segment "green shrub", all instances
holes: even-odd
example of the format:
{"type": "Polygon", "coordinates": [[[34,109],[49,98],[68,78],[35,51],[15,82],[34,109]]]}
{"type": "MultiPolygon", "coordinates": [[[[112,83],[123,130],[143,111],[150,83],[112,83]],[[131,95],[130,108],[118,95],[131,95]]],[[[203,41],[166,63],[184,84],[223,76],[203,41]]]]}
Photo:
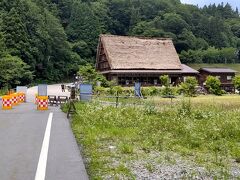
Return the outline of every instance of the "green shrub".
{"type": "Polygon", "coordinates": [[[127,96],[133,96],[134,94],[134,88],[125,87],[124,89],[123,87],[123,94],[127,96]]]}
{"type": "Polygon", "coordinates": [[[111,83],[106,79],[107,78],[102,75],[103,74],[98,73],[92,64],[86,64],[85,66],[81,66],[79,70],[78,75],[80,75],[83,81],[83,82],[93,84],[93,86],[96,86],[98,81],[99,82],[101,83],[101,86],[105,87],[109,87],[111,83]]]}
{"type": "Polygon", "coordinates": [[[153,86],[154,87],[151,87],[149,88],[150,92],[150,96],[154,96],[159,94],[160,90],[157,88],[153,86]]]}
{"type": "Polygon", "coordinates": [[[164,76],[160,76],[160,80],[162,85],[163,85],[163,89],[161,93],[161,95],[165,96],[169,96],[174,95],[174,89],[170,87],[170,79],[168,75],[162,75],[164,76]]]}
{"type": "Polygon", "coordinates": [[[96,86],[94,89],[94,92],[97,94],[105,94],[106,90],[106,88],[100,86],[96,86]]]}
{"type": "Polygon", "coordinates": [[[123,87],[119,86],[112,86],[114,87],[110,87],[110,94],[113,95],[117,95],[118,93],[118,95],[122,94],[124,90],[123,91],[123,87]]]}
{"type": "Polygon", "coordinates": [[[150,96],[150,89],[147,87],[142,87],[141,89],[142,95],[146,97],[146,96],[150,96]]]}
{"type": "Polygon", "coordinates": [[[173,88],[169,87],[164,87],[161,94],[162,96],[166,96],[173,95],[173,88]]]}
{"type": "Polygon", "coordinates": [[[169,88],[163,87],[160,93],[161,96],[175,96],[180,94],[179,91],[179,87],[178,86],[174,87],[167,87],[169,88]]]}
{"type": "Polygon", "coordinates": [[[233,78],[233,82],[235,87],[238,91],[239,95],[240,93],[240,76],[238,76],[240,75],[236,76],[233,78]]]}
{"type": "Polygon", "coordinates": [[[160,80],[162,85],[166,87],[169,87],[170,85],[170,79],[168,75],[162,75],[161,77],[160,75],[160,80]]]}
{"type": "Polygon", "coordinates": [[[187,77],[185,82],[182,82],[180,85],[180,92],[181,92],[186,96],[191,96],[189,97],[196,95],[196,87],[198,83],[196,78],[194,77],[187,77]]]}
{"type": "Polygon", "coordinates": [[[220,80],[216,77],[212,76],[208,76],[205,82],[206,84],[207,90],[208,88],[209,93],[217,95],[221,95],[225,92],[222,90],[221,89],[221,84],[220,80]]]}
{"type": "Polygon", "coordinates": [[[96,78],[94,80],[95,82],[93,83],[97,84],[97,82],[100,82],[100,85],[103,87],[109,87],[110,86],[110,82],[106,79],[106,77],[101,74],[97,74],[96,78]]]}
{"type": "Polygon", "coordinates": [[[161,88],[156,87],[152,86],[154,87],[142,87],[141,91],[143,96],[153,96],[160,95],[161,91],[161,88]]]}

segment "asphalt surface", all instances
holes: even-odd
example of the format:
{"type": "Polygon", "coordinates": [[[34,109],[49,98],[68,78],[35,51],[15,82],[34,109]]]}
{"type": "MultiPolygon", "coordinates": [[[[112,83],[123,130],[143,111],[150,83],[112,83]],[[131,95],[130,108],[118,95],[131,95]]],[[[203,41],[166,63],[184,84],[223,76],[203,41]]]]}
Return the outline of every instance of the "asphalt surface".
{"type": "MultiPolygon", "coordinates": [[[[19,105],[8,111],[0,110],[0,180],[34,180],[38,164],[48,119],[50,112],[54,113],[53,114],[50,139],[45,174],[46,172],[45,180],[86,180],[88,178],[80,152],[70,127],[69,121],[64,113],[57,107],[50,107],[48,111],[37,111],[36,106],[33,102],[37,87],[35,87],[28,90],[28,102],[19,105]]],[[[62,93],[60,90],[59,85],[48,86],[51,94],[62,95],[69,95],[66,93],[62,93]]]]}

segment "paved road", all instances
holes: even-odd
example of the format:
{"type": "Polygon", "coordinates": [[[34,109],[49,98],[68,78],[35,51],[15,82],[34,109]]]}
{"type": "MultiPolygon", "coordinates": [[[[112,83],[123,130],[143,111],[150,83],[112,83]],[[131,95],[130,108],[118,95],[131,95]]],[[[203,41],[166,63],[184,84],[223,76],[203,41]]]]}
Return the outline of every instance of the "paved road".
{"type": "MultiPolygon", "coordinates": [[[[28,102],[15,107],[13,110],[7,111],[0,110],[0,180],[32,180],[36,179],[57,180],[83,180],[88,179],[86,171],[76,142],[65,114],[57,107],[52,107],[47,111],[41,112],[36,110],[36,107],[33,103],[34,98],[37,88],[35,87],[28,90],[28,102]],[[53,115],[50,131],[51,132],[48,153],[44,150],[43,146],[47,132],[46,127],[49,122],[49,115],[52,111],[53,115]],[[42,167],[40,155],[44,154],[44,151],[48,159],[41,159],[47,161],[46,168],[42,167]],[[45,172],[45,178],[35,178],[37,169],[39,170],[41,177],[45,172]]],[[[66,93],[62,94],[60,90],[61,90],[59,85],[49,86],[49,92],[53,94],[69,95],[66,93]]]]}

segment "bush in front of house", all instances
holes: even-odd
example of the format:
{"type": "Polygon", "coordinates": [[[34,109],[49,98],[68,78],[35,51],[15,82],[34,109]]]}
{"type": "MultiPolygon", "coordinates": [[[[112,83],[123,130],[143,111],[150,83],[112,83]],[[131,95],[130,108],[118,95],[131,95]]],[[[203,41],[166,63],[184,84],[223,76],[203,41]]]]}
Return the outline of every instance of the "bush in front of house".
{"type": "Polygon", "coordinates": [[[160,80],[163,87],[162,94],[164,96],[166,96],[172,94],[172,91],[170,87],[170,80],[168,75],[162,75],[161,77],[160,75],[160,80]]]}
{"type": "Polygon", "coordinates": [[[162,88],[160,87],[156,87],[152,86],[154,87],[142,87],[141,90],[143,96],[156,96],[161,94],[162,88]]]}
{"type": "Polygon", "coordinates": [[[97,86],[94,88],[94,92],[99,95],[106,94],[107,94],[107,88],[105,88],[101,86],[97,86]]]}
{"type": "Polygon", "coordinates": [[[216,95],[221,95],[225,93],[223,92],[225,91],[221,90],[221,84],[220,80],[216,77],[212,76],[208,76],[205,82],[206,84],[207,90],[208,88],[209,93],[216,95]]]}
{"type": "Polygon", "coordinates": [[[233,83],[235,87],[238,91],[239,95],[240,93],[240,76],[238,75],[239,76],[235,76],[233,79],[233,83]]]}
{"type": "Polygon", "coordinates": [[[95,87],[96,87],[98,82],[99,82],[102,87],[109,87],[111,85],[109,81],[107,80],[105,76],[104,76],[98,72],[96,70],[92,64],[86,64],[85,66],[81,66],[79,69],[78,74],[82,79],[83,82],[85,83],[89,83],[93,85],[95,87]]]}
{"type": "Polygon", "coordinates": [[[184,94],[186,96],[187,96],[191,97],[196,95],[196,86],[198,85],[198,81],[197,80],[195,77],[187,77],[184,83],[183,81],[180,85],[180,92],[184,94]]]}
{"type": "Polygon", "coordinates": [[[110,88],[110,94],[113,95],[122,95],[124,91],[123,88],[124,87],[118,86],[113,86],[111,87],[110,88]]]}
{"type": "MultiPolygon", "coordinates": [[[[107,96],[108,95],[118,95],[116,94],[123,96],[135,96],[134,87],[123,87],[114,85],[107,88],[106,88],[99,86],[94,87],[94,93],[98,95],[103,95],[107,96]]],[[[142,94],[144,97],[153,96],[163,96],[174,95],[178,95],[179,93],[179,87],[168,87],[170,88],[166,90],[166,88],[164,87],[159,87],[153,86],[151,87],[142,87],[141,90],[142,94]]]]}

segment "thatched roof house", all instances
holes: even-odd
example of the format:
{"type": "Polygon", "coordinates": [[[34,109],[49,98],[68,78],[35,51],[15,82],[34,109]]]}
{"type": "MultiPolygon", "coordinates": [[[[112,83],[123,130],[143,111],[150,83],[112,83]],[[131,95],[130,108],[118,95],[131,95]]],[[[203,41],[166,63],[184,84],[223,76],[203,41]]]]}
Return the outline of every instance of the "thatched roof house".
{"type": "Polygon", "coordinates": [[[121,36],[105,35],[101,35],[99,39],[99,43],[98,47],[96,68],[110,80],[116,80],[119,84],[126,85],[139,81],[146,85],[155,84],[155,85],[159,84],[159,76],[164,74],[168,74],[170,76],[173,83],[177,83],[182,80],[183,76],[187,76],[191,75],[195,76],[198,72],[195,70],[185,65],[182,65],[178,55],[171,39],[163,38],[147,38],[137,37],[121,36]]]}

